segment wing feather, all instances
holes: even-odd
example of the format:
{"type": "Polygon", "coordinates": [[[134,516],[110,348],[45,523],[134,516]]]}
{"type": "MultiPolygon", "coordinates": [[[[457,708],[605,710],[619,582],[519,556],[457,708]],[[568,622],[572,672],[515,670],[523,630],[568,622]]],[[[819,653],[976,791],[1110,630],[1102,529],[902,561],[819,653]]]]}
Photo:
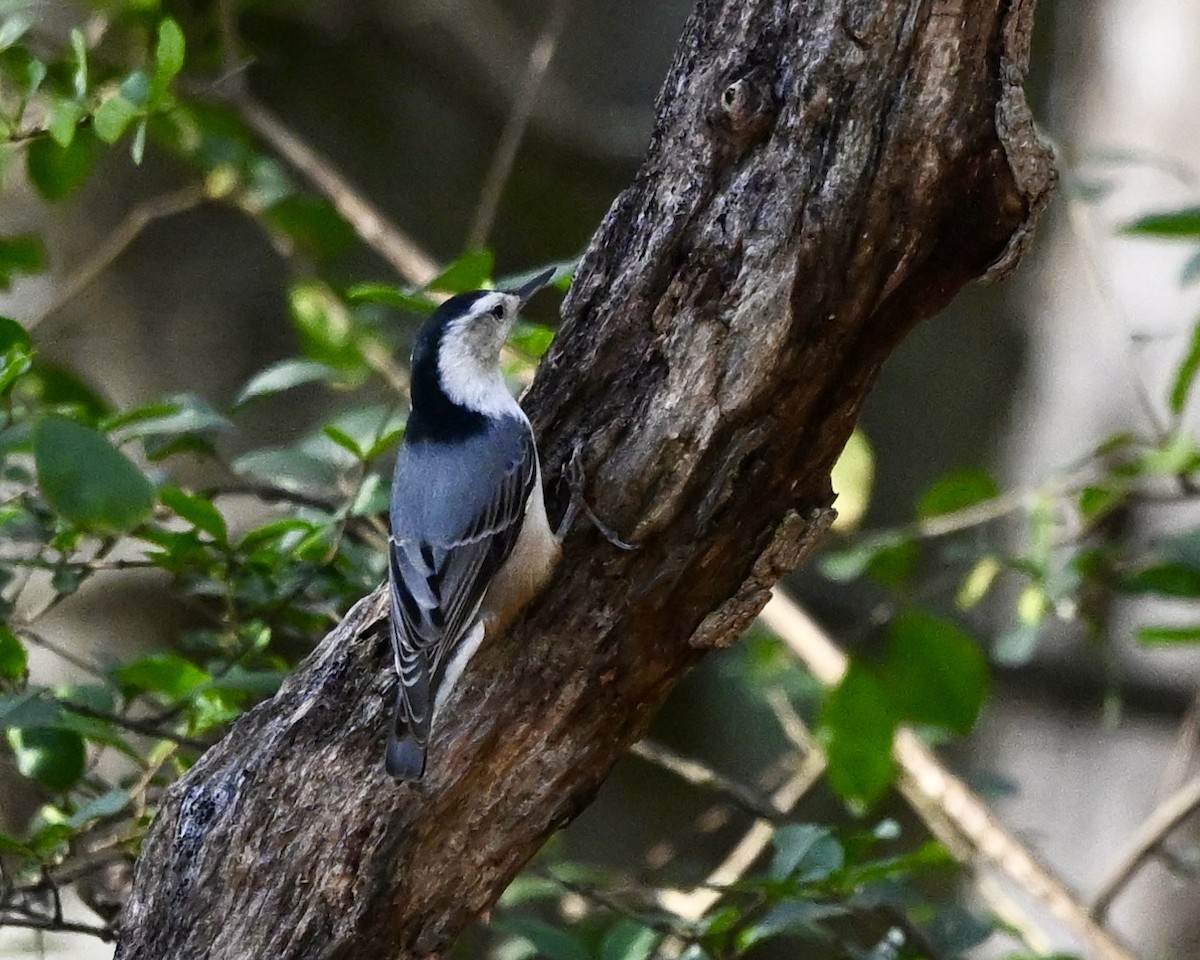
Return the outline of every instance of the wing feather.
{"type": "Polygon", "coordinates": [[[419,745],[426,745],[443,672],[455,649],[474,626],[489,583],[511,553],[522,526],[526,505],[537,477],[537,455],[530,426],[524,419],[508,418],[493,425],[466,449],[428,443],[419,452],[406,447],[397,462],[392,502],[405,506],[404,512],[393,510],[389,565],[392,645],[401,686],[402,719],[419,745]],[[478,465],[479,471],[466,475],[462,464],[478,465]]]}

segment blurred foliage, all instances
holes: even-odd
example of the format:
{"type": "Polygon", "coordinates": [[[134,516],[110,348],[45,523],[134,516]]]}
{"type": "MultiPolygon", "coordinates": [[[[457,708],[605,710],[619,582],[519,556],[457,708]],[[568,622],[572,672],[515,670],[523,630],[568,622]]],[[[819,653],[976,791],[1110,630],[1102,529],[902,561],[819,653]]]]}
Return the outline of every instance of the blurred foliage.
{"type": "MultiPolygon", "coordinates": [[[[286,298],[302,353],[256,372],[226,410],[187,392],[120,409],[96,386],[39,358],[37,332],[0,316],[0,723],[12,767],[43,800],[31,822],[0,838],[0,924],[62,926],[58,889],[111,860],[133,859],[162,792],[244,711],[265,697],[347,608],[384,578],[389,462],[403,433],[405,375],[389,330],[398,314],[412,320],[431,311],[441,296],[493,283],[494,261],[489,251],[468,251],[421,290],[367,277],[344,288],[322,272],[324,262],[356,236],[325,198],[304,191],[247,129],[212,75],[230,57],[216,25],[191,12],[183,27],[152,2],[104,3],[62,36],[41,32],[27,7],[0,2],[0,174],[25,177],[46,202],[63,202],[85,183],[105,149],[126,149],[138,164],[150,149],[165,152],[189,171],[200,197],[241,210],[269,237],[294,269],[286,298]],[[49,614],[86,590],[134,574],[162,587],[187,613],[186,626],[161,636],[161,650],[130,660],[92,661],[46,627],[49,614]],[[225,456],[223,439],[255,402],[290,391],[315,389],[337,395],[339,411],[291,444],[225,456]],[[28,671],[31,648],[65,658],[86,681],[50,687],[28,671]],[[197,490],[181,480],[182,467],[199,459],[225,479],[197,490]],[[228,506],[240,497],[259,507],[252,522],[232,523],[228,506]],[[391,403],[361,401],[380,387],[391,403]]],[[[503,959],[636,960],[671,951],[690,960],[751,954],[778,940],[864,960],[957,956],[1005,928],[996,918],[967,911],[927,879],[956,873],[946,850],[874,812],[894,781],[893,737],[906,724],[936,741],[969,733],[984,705],[992,662],[1010,666],[1030,660],[1052,623],[1074,623],[1103,651],[1110,598],[1148,594],[1185,602],[1174,619],[1156,618],[1137,627],[1137,640],[1150,647],[1200,643],[1200,528],[1182,530],[1130,556],[1116,534],[1124,513],[1141,504],[1181,502],[1194,494],[1200,447],[1182,420],[1200,365],[1200,323],[1163,397],[1171,423],[1144,436],[1118,435],[1035,490],[1007,491],[975,467],[943,477],[919,500],[910,525],[860,533],[875,478],[870,443],[856,432],[834,474],[842,515],[819,567],[832,584],[867,583],[885,609],[878,643],[865,645],[836,689],[820,692],[777,641],[757,631],[739,654],[746,698],[762,700],[765,689],[784,690],[814,724],[828,763],[827,781],[856,815],[851,829],[776,819],[769,862],[732,884],[698,922],[685,920],[664,906],[664,880],[608,874],[563,858],[553,842],[504,895],[490,926],[489,955],[503,959]],[[1007,629],[982,636],[975,613],[988,602],[1003,611],[1007,629]]],[[[1195,245],[1180,282],[1200,279],[1200,215],[1195,207],[1152,213],[1128,225],[1128,233],[1195,245]]],[[[37,235],[0,236],[0,290],[46,270],[56,257],[37,235]]],[[[521,323],[505,357],[514,379],[526,378],[554,336],[548,327],[521,323]]],[[[566,288],[573,264],[563,260],[557,280],[566,288]]]]}

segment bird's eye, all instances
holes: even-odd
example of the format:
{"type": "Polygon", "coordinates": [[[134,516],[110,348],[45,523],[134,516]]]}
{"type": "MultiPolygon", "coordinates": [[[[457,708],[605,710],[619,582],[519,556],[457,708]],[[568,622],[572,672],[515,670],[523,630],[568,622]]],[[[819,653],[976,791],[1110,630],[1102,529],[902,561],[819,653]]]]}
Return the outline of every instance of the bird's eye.
{"type": "Polygon", "coordinates": [[[505,311],[503,304],[498,304],[489,311],[492,317],[498,320],[503,320],[505,311]]]}

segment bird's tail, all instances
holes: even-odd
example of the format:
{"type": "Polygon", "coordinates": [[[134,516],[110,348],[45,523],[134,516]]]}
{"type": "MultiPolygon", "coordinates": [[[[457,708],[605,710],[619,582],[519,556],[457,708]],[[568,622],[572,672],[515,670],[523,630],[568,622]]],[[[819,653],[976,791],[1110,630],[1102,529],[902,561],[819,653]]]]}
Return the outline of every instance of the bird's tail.
{"type": "Polygon", "coordinates": [[[420,781],[425,773],[426,761],[426,746],[417,740],[409,727],[402,691],[398,695],[393,722],[388,734],[385,758],[386,771],[393,777],[403,781],[420,781]]]}

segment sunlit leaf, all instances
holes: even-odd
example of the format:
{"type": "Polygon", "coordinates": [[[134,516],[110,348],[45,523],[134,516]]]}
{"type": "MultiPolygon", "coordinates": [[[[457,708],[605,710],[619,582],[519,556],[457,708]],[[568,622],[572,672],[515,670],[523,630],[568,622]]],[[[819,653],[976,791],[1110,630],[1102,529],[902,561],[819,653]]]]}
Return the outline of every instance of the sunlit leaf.
{"type": "Polygon", "coordinates": [[[105,531],[128,531],[150,516],[155,499],[153,487],[140,469],[119,451],[100,433],[64,417],[46,416],[35,425],[33,436],[33,448],[39,484],[47,499],[61,515],[81,527],[105,531]]]}
{"type": "Polygon", "coordinates": [[[552,342],[556,331],[551,327],[520,320],[514,326],[508,342],[520,352],[536,360],[540,360],[545,354],[552,342]]]}
{"type": "Polygon", "coordinates": [[[113,669],[112,674],[115,681],[126,691],[132,693],[148,692],[159,693],[176,700],[183,698],[212,679],[209,673],[182,657],[168,652],[151,655],[113,669]]]}
{"type": "Polygon", "coordinates": [[[831,473],[831,483],[836,496],[837,516],[833,524],[833,529],[844,532],[857,528],[867,510],[873,485],[875,470],[874,453],[864,433],[856,428],[851,434],[831,473]]]}
{"type": "Polygon", "coordinates": [[[92,128],[101,141],[107,144],[113,144],[120,138],[132,121],[140,115],[142,109],[119,93],[115,93],[102,102],[93,114],[92,128]]]}
{"type": "Polygon", "coordinates": [[[995,556],[989,555],[981,558],[976,562],[963,580],[956,595],[956,605],[964,611],[972,609],[985,598],[998,576],[1003,570],[1003,565],[995,556]]]}
{"type": "Polygon", "coordinates": [[[183,67],[185,56],[185,36],[176,21],[168,17],[160,21],[155,52],[155,68],[153,86],[155,95],[160,95],[183,67]]]}
{"type": "Polygon", "coordinates": [[[70,146],[75,136],[79,122],[85,113],[82,106],[76,99],[62,98],[56,98],[53,104],[48,123],[48,130],[55,143],[61,148],[65,149],[70,146]]]}

